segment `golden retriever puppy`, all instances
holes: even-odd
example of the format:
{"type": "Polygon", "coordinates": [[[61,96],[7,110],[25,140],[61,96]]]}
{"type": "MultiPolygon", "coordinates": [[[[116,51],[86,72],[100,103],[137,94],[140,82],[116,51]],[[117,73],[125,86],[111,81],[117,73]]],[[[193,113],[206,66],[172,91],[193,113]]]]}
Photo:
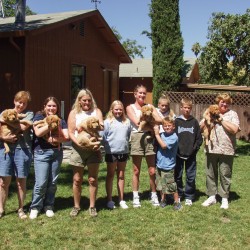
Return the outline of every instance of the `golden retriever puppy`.
{"type": "Polygon", "coordinates": [[[77,129],[79,132],[77,139],[78,144],[82,147],[89,150],[93,149],[97,149],[100,147],[100,143],[101,137],[100,137],[98,132],[102,130],[102,126],[100,125],[99,120],[95,117],[89,117],[81,122],[78,126],[77,129]]]}
{"type": "Polygon", "coordinates": [[[203,115],[204,121],[203,135],[205,140],[205,145],[207,146],[209,142],[213,137],[214,126],[216,122],[217,123],[221,122],[222,118],[220,117],[220,113],[218,105],[210,105],[206,110],[203,115]]]}
{"type": "Polygon", "coordinates": [[[48,125],[50,131],[43,137],[46,141],[51,135],[51,137],[55,136],[59,134],[60,126],[61,119],[56,115],[50,115],[46,117],[43,120],[35,121],[33,124],[35,127],[40,128],[45,126],[48,125]]]}
{"type": "MultiPolygon", "coordinates": [[[[27,120],[19,120],[27,116],[24,114],[19,114],[13,109],[7,109],[2,112],[2,113],[0,121],[1,121],[1,135],[3,136],[14,135],[18,137],[22,134],[21,125],[22,124],[26,125],[27,126],[31,126],[32,124],[32,122],[27,120]]],[[[5,152],[5,153],[9,153],[10,150],[7,142],[4,142],[5,152]]]]}
{"type": "Polygon", "coordinates": [[[150,129],[148,130],[153,131],[153,128],[156,123],[154,118],[153,115],[153,107],[148,105],[146,105],[141,108],[141,114],[140,121],[138,129],[138,133],[139,132],[145,129],[150,129]]]}

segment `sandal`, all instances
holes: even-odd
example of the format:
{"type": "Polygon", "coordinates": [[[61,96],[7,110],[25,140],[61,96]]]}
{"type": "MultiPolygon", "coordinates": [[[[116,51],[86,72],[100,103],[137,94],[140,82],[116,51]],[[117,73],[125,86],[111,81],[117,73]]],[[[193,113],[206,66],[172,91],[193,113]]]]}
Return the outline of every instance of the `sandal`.
{"type": "Polygon", "coordinates": [[[18,213],[18,217],[21,219],[26,219],[27,217],[27,216],[24,211],[23,208],[20,208],[17,213],[18,213]]]}
{"type": "Polygon", "coordinates": [[[1,211],[3,212],[0,212],[0,219],[5,215],[5,211],[1,211]]]}
{"type": "Polygon", "coordinates": [[[78,214],[80,210],[80,208],[74,207],[73,208],[71,212],[70,213],[71,218],[72,217],[76,217],[78,214]]]}

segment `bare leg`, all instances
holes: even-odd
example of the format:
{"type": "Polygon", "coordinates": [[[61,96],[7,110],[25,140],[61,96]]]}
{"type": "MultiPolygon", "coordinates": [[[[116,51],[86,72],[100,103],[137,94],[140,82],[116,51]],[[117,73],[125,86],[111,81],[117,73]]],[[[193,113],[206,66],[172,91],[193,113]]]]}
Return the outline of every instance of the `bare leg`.
{"type": "Polygon", "coordinates": [[[79,208],[80,208],[81,193],[82,189],[83,176],[84,168],[82,167],[73,166],[73,189],[74,203],[74,207],[79,208]]]}
{"type": "Polygon", "coordinates": [[[125,178],[124,180],[125,172],[126,162],[118,162],[117,173],[117,188],[119,197],[119,201],[125,200],[124,199],[124,192],[125,178]]]}
{"type": "Polygon", "coordinates": [[[9,190],[9,186],[11,182],[11,176],[6,176],[8,177],[0,177],[0,212],[2,213],[4,211],[5,205],[8,195],[9,190]]]}
{"type": "Polygon", "coordinates": [[[106,183],[106,187],[107,199],[108,201],[112,201],[112,196],[113,182],[115,171],[117,163],[115,162],[111,163],[107,163],[107,170],[106,183]]]}
{"type": "Polygon", "coordinates": [[[133,168],[132,186],[133,191],[138,191],[139,189],[139,182],[140,172],[141,168],[142,156],[134,156],[136,155],[132,156],[133,168]]]}
{"type": "Polygon", "coordinates": [[[148,167],[148,171],[150,179],[150,187],[152,192],[156,192],[155,175],[155,168],[156,170],[155,161],[155,155],[150,155],[146,156],[146,159],[148,167]]]}
{"type": "Polygon", "coordinates": [[[99,164],[89,164],[88,167],[88,175],[89,189],[90,203],[90,207],[95,207],[96,195],[97,195],[98,183],[98,178],[99,164]]]}
{"type": "Polygon", "coordinates": [[[26,196],[26,178],[18,178],[16,179],[17,187],[18,200],[19,204],[19,210],[21,207],[22,209],[24,205],[24,201],[26,196]]]}

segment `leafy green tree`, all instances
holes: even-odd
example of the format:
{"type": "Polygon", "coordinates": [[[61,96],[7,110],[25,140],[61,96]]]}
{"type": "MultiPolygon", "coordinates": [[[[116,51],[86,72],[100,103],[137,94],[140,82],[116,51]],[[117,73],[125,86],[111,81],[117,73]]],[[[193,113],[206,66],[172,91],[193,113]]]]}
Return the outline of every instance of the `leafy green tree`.
{"type": "MultiPolygon", "coordinates": [[[[16,0],[4,0],[3,2],[3,6],[5,17],[11,17],[15,16],[16,10],[16,0]]],[[[29,7],[29,6],[26,5],[26,15],[32,15],[36,14],[36,13],[32,11],[29,7]]]]}
{"type": "Polygon", "coordinates": [[[137,44],[137,42],[138,41],[129,39],[123,40],[123,39],[121,35],[117,30],[115,27],[113,27],[111,28],[114,33],[123,46],[126,51],[130,57],[135,58],[135,57],[139,57],[143,58],[143,52],[145,49],[146,48],[142,46],[137,44]]]}
{"type": "Polygon", "coordinates": [[[193,45],[191,49],[194,53],[196,57],[196,59],[201,50],[201,47],[199,43],[197,42],[194,44],[193,45]]]}
{"type": "Polygon", "coordinates": [[[208,38],[209,40],[206,45],[202,48],[202,52],[199,61],[199,68],[202,83],[221,84],[250,85],[250,33],[250,9],[248,9],[244,15],[236,15],[220,13],[212,13],[211,23],[208,30],[208,38]]]}
{"type": "Polygon", "coordinates": [[[151,25],[152,48],[153,70],[153,101],[156,106],[160,94],[164,91],[174,91],[179,89],[179,85],[182,81],[182,74],[184,66],[183,53],[183,40],[180,28],[179,3],[179,0],[152,0],[150,9],[151,25]]]}

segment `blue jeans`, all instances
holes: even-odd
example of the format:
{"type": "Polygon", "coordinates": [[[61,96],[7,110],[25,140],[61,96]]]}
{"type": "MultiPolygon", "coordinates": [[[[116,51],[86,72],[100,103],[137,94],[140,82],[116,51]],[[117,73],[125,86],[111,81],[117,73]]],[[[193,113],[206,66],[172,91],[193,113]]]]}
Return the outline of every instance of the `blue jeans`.
{"type": "Polygon", "coordinates": [[[186,200],[187,199],[193,200],[195,197],[196,185],[195,181],[196,177],[196,155],[191,155],[187,160],[180,158],[177,155],[176,159],[175,176],[175,180],[177,184],[177,186],[179,198],[182,198],[184,195],[186,200]],[[186,176],[186,180],[185,191],[183,189],[183,179],[182,181],[183,171],[185,167],[186,176]]]}
{"type": "Polygon", "coordinates": [[[55,194],[57,189],[57,182],[58,178],[63,157],[63,153],[62,149],[50,149],[40,150],[34,151],[34,160],[35,180],[35,184],[33,192],[32,202],[31,205],[31,209],[36,209],[40,212],[43,208],[46,209],[53,209],[54,205],[55,198],[55,194]]]}

